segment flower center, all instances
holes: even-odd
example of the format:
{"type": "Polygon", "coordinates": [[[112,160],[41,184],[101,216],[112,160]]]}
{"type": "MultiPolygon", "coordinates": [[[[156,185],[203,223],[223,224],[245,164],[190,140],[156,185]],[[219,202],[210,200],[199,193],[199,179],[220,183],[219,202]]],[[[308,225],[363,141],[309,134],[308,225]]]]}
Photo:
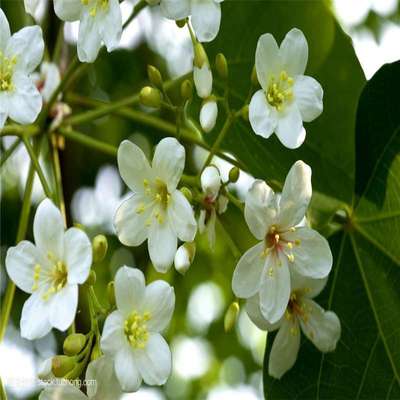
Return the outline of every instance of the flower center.
{"type": "MultiPolygon", "coordinates": [[[[313,310],[303,302],[301,300],[303,294],[308,292],[312,289],[308,288],[304,288],[304,289],[293,291],[290,297],[287,308],[285,312],[285,318],[289,321],[294,322],[295,318],[300,319],[306,324],[307,324],[309,320],[309,316],[313,310]]],[[[296,335],[298,333],[298,329],[295,325],[291,327],[290,331],[292,335],[296,335]]]]}
{"type": "Polygon", "coordinates": [[[146,323],[151,317],[150,313],[146,312],[142,314],[140,314],[134,310],[124,322],[124,332],[131,346],[136,349],[142,349],[146,346],[149,336],[148,330],[146,324],[146,323]]]}
{"type": "Polygon", "coordinates": [[[12,81],[13,74],[14,70],[14,67],[16,63],[16,56],[9,58],[5,57],[3,53],[0,50],[0,91],[10,92],[14,90],[14,85],[12,81]]]}
{"type": "Polygon", "coordinates": [[[264,250],[262,254],[265,257],[272,252],[276,253],[281,252],[288,258],[289,262],[294,262],[294,255],[292,251],[294,246],[300,246],[301,243],[299,239],[293,240],[287,240],[284,234],[287,232],[295,232],[297,228],[293,227],[289,228],[289,230],[280,232],[276,226],[272,225],[267,233],[265,237],[265,245],[264,250]]]}
{"type": "Polygon", "coordinates": [[[90,16],[94,17],[96,16],[98,11],[107,11],[109,6],[109,0],[81,0],[82,4],[89,7],[89,12],[90,16]]]}
{"type": "Polygon", "coordinates": [[[292,87],[294,83],[293,78],[289,77],[286,71],[282,71],[277,80],[274,75],[271,77],[268,89],[266,95],[268,103],[279,111],[283,111],[285,104],[293,99],[293,92],[292,87]]]}

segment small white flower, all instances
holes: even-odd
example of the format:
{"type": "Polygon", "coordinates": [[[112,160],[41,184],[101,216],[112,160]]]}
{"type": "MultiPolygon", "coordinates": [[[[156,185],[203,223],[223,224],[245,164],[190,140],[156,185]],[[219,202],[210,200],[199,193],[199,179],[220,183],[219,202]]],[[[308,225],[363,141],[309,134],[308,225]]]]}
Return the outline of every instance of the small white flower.
{"type": "Polygon", "coordinates": [[[201,186],[204,194],[211,200],[215,200],[219,193],[222,183],[220,173],[217,167],[213,165],[210,165],[205,168],[201,175],[201,186]]]}
{"type": "Polygon", "coordinates": [[[257,295],[247,301],[246,310],[251,320],[261,329],[271,331],[279,329],[272,346],[269,359],[268,370],[269,374],[274,377],[279,379],[293,366],[296,360],[300,346],[300,328],[308,339],[322,352],[329,352],[335,350],[336,346],[341,334],[341,329],[340,322],[336,314],[331,311],[326,311],[317,304],[312,298],[316,297],[326,285],[327,278],[321,279],[313,279],[303,277],[297,274],[292,274],[292,288],[291,295],[286,308],[284,316],[275,324],[270,324],[264,317],[260,310],[259,304],[259,299],[257,295]]]}
{"type": "Polygon", "coordinates": [[[52,95],[57,88],[61,80],[60,73],[58,68],[56,64],[47,62],[43,62],[40,69],[40,73],[36,73],[32,74],[32,78],[38,89],[42,95],[44,101],[47,102],[49,101],[52,95]]]}
{"type": "Polygon", "coordinates": [[[6,16],[0,8],[0,130],[4,125],[8,116],[16,122],[23,124],[28,124],[35,121],[42,107],[42,99],[40,94],[30,77],[30,75],[39,64],[43,56],[44,48],[44,44],[41,27],[37,26],[25,27],[11,36],[10,29],[6,16]]]}
{"type": "Polygon", "coordinates": [[[221,18],[221,7],[220,3],[224,0],[161,0],[160,4],[162,13],[168,18],[176,20],[181,20],[191,15],[191,20],[196,36],[200,42],[211,42],[217,35],[219,30],[221,18]]]}
{"type": "Polygon", "coordinates": [[[271,323],[278,321],[285,311],[290,295],[290,269],[302,275],[317,279],[325,277],[329,274],[332,266],[332,255],[327,240],[315,231],[308,227],[299,225],[306,213],[312,194],[310,167],[301,161],[297,161],[292,167],[287,175],[281,196],[276,195],[263,181],[258,180],[254,182],[247,195],[245,205],[245,218],[251,232],[260,242],[245,253],[239,261],[233,275],[232,285],[235,295],[242,298],[250,298],[259,292],[260,300],[260,308],[265,318],[271,323]]]}
{"type": "Polygon", "coordinates": [[[209,100],[211,101],[206,101],[202,106],[200,113],[200,123],[203,130],[207,133],[211,131],[215,126],[218,114],[218,109],[217,102],[213,100],[209,100]]]}
{"type": "Polygon", "coordinates": [[[48,333],[52,326],[64,332],[73,322],[77,308],[78,296],[78,284],[84,283],[88,276],[92,260],[92,249],[89,239],[82,230],[73,227],[64,232],[63,220],[60,212],[49,199],[45,199],[39,205],[35,216],[33,228],[35,244],[25,240],[8,250],[6,258],[6,269],[12,281],[22,290],[31,294],[23,307],[20,325],[21,329],[21,336],[31,340],[42,337],[48,333]]]}
{"type": "Polygon", "coordinates": [[[54,6],[55,12],[59,18],[65,21],[80,21],[77,47],[78,51],[78,57],[81,62],[93,62],[96,58],[103,42],[109,52],[113,51],[119,44],[122,32],[122,18],[119,0],[54,0],[54,6]]]}
{"type": "Polygon", "coordinates": [[[129,188],[133,191],[133,195],[123,202],[116,212],[114,223],[119,240],[124,244],[130,246],[138,246],[147,239],[149,252],[152,263],[159,272],[166,272],[172,264],[177,248],[177,239],[187,242],[193,241],[195,236],[197,227],[192,208],[189,202],[177,187],[183,172],[185,161],[185,148],[174,138],[165,138],[157,145],[151,166],[140,148],[129,141],[123,141],[120,145],[118,151],[118,166],[122,178],[129,188]]]}
{"type": "Polygon", "coordinates": [[[194,66],[193,73],[193,77],[197,93],[200,98],[206,99],[211,96],[212,90],[213,78],[211,70],[208,62],[205,62],[201,68],[194,66]]]}
{"type": "Polygon", "coordinates": [[[104,353],[114,358],[114,366],[116,374],[123,391],[131,392],[139,390],[142,380],[149,385],[161,385],[165,383],[171,372],[171,353],[168,345],[160,333],[167,327],[172,316],[175,304],[175,298],[174,289],[164,281],[158,280],[146,286],[143,273],[137,269],[124,266],[118,270],[115,279],[115,291],[117,310],[111,313],[106,319],[101,340],[101,348],[104,353]]]}
{"type": "Polygon", "coordinates": [[[310,122],[319,116],[323,109],[323,89],[315,79],[304,75],[308,58],[308,45],[303,33],[298,29],[292,29],[286,36],[279,48],[272,34],[264,34],[259,38],[256,51],[256,69],[258,80],[262,88],[253,95],[249,108],[249,119],[254,132],[258,135],[268,138],[275,132],[283,145],[289,148],[298,148],[304,141],[306,133],[303,127],[303,121],[310,122]]]}
{"type": "Polygon", "coordinates": [[[189,268],[193,261],[194,255],[195,257],[195,252],[196,248],[194,243],[183,243],[178,249],[175,255],[174,262],[175,269],[181,274],[185,274],[189,268]]]}

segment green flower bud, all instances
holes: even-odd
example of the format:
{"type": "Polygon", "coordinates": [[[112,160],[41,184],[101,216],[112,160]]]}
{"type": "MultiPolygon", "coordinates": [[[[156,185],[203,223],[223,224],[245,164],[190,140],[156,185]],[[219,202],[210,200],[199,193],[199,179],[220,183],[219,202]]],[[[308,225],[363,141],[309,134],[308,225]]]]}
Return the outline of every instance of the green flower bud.
{"type": "Polygon", "coordinates": [[[148,77],[150,81],[156,88],[161,89],[162,89],[163,81],[160,71],[155,67],[151,65],[148,65],[147,69],[148,77]]]}
{"type": "Polygon", "coordinates": [[[180,28],[182,28],[186,25],[187,21],[187,18],[183,18],[185,19],[177,20],[175,21],[177,26],[180,28]]]}
{"type": "Polygon", "coordinates": [[[192,193],[190,189],[186,187],[182,187],[180,190],[182,193],[186,198],[189,202],[191,202],[193,198],[193,197],[192,193]]]}
{"type": "Polygon", "coordinates": [[[225,80],[228,78],[228,74],[229,74],[228,70],[228,66],[227,61],[225,57],[222,53],[217,53],[215,61],[216,69],[221,78],[225,80]]]}
{"type": "Polygon", "coordinates": [[[64,354],[68,356],[72,356],[76,355],[80,353],[84,347],[86,343],[86,336],[80,333],[75,333],[68,336],[67,336],[65,340],[64,339],[63,348],[64,354]]]}
{"type": "Polygon", "coordinates": [[[191,81],[187,79],[182,82],[180,90],[181,90],[181,96],[184,101],[188,101],[192,99],[193,93],[193,86],[191,81]]]}
{"type": "Polygon", "coordinates": [[[255,65],[252,70],[251,77],[251,82],[253,86],[259,86],[259,84],[256,70],[255,65]]]}
{"type": "Polygon", "coordinates": [[[205,63],[209,64],[208,57],[202,44],[198,42],[197,42],[194,48],[194,65],[199,68],[203,68],[202,67],[205,63]]]}
{"type": "Polygon", "coordinates": [[[108,243],[107,238],[103,235],[99,235],[95,236],[92,242],[93,254],[93,261],[96,262],[100,262],[104,259],[108,249],[108,243]]]}
{"type": "Polygon", "coordinates": [[[237,182],[238,179],[240,174],[240,171],[238,167],[233,167],[229,172],[229,180],[232,184],[233,183],[237,182]]]}
{"type": "Polygon", "coordinates": [[[52,371],[55,377],[59,378],[63,377],[75,368],[76,362],[75,357],[71,357],[64,355],[58,355],[52,358],[52,371]]]}
{"type": "Polygon", "coordinates": [[[115,292],[114,281],[112,281],[108,283],[107,288],[107,293],[108,301],[111,307],[114,307],[116,303],[115,296],[115,292]]]}
{"type": "Polygon", "coordinates": [[[91,270],[87,279],[84,284],[89,286],[93,286],[95,284],[96,280],[96,274],[94,270],[91,270]]]}
{"type": "Polygon", "coordinates": [[[159,108],[161,105],[162,97],[161,93],[158,89],[147,86],[142,88],[140,92],[139,98],[142,105],[149,107],[155,108],[159,108]]]}
{"type": "Polygon", "coordinates": [[[228,308],[227,312],[225,313],[224,322],[224,328],[225,332],[229,332],[234,326],[240,309],[238,302],[232,302],[228,308]]]}

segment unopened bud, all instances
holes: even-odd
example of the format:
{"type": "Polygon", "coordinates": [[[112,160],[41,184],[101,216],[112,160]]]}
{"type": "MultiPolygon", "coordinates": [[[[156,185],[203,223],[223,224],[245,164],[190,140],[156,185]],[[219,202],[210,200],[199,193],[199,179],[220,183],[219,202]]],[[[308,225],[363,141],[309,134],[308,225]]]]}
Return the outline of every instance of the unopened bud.
{"type": "Polygon", "coordinates": [[[107,288],[107,293],[108,301],[111,307],[114,307],[116,303],[114,281],[112,281],[108,283],[107,288]]]}
{"type": "Polygon", "coordinates": [[[189,202],[192,202],[193,197],[192,192],[189,188],[185,187],[182,187],[180,190],[182,193],[186,198],[189,202]]]}
{"type": "Polygon", "coordinates": [[[218,107],[216,101],[211,100],[213,101],[206,101],[203,105],[200,112],[200,123],[203,130],[207,133],[211,131],[215,126],[218,114],[218,107]]]}
{"type": "Polygon", "coordinates": [[[256,67],[254,66],[251,73],[251,82],[253,86],[257,86],[259,85],[256,69],[256,67]]]}
{"type": "Polygon", "coordinates": [[[220,77],[225,80],[228,78],[228,66],[227,61],[225,57],[222,53],[218,53],[216,56],[215,62],[216,66],[216,69],[220,77]]]}
{"type": "Polygon", "coordinates": [[[52,371],[55,377],[59,378],[63,377],[68,373],[75,367],[76,363],[75,357],[71,357],[64,355],[58,355],[52,358],[52,371]]]}
{"type": "Polygon", "coordinates": [[[228,309],[225,314],[224,321],[224,328],[225,332],[229,332],[234,326],[240,309],[238,302],[234,302],[232,303],[231,303],[228,309]]]}
{"type": "Polygon", "coordinates": [[[175,21],[177,26],[180,28],[182,28],[186,25],[187,21],[187,18],[183,18],[185,19],[177,20],[175,21]]]}
{"type": "Polygon", "coordinates": [[[162,89],[163,82],[161,74],[159,70],[155,67],[151,65],[148,65],[147,69],[148,77],[150,81],[156,88],[161,89],[162,89]]]}
{"type": "Polygon", "coordinates": [[[214,199],[218,195],[221,185],[221,178],[220,173],[217,167],[212,164],[204,169],[201,175],[201,185],[202,189],[205,194],[210,196],[214,199]]]}
{"type": "Polygon", "coordinates": [[[245,121],[249,121],[249,105],[245,105],[245,107],[244,105],[240,111],[240,115],[245,121]]]}
{"type": "Polygon", "coordinates": [[[86,336],[80,333],[73,333],[75,334],[71,334],[64,340],[63,347],[64,354],[68,356],[72,356],[76,355],[80,353],[84,347],[86,342],[86,336]]]}
{"type": "Polygon", "coordinates": [[[94,270],[90,270],[89,276],[88,277],[86,281],[85,280],[85,285],[89,286],[93,286],[95,284],[96,280],[96,274],[94,270]]]}
{"type": "Polygon", "coordinates": [[[139,96],[141,104],[145,106],[155,108],[159,108],[161,104],[162,98],[161,92],[158,89],[147,86],[142,88],[140,92],[140,96],[139,96]]]}
{"type": "Polygon", "coordinates": [[[238,179],[240,174],[240,171],[238,167],[233,167],[229,172],[229,180],[232,184],[233,183],[237,182],[238,179]]]}
{"type": "Polygon", "coordinates": [[[198,42],[197,42],[195,46],[194,47],[194,65],[199,68],[201,68],[205,64],[209,65],[208,57],[202,44],[198,42]]]}
{"type": "Polygon", "coordinates": [[[193,86],[191,81],[187,79],[183,81],[181,85],[181,96],[184,101],[187,101],[192,99],[193,93],[193,86]]]}
{"type": "Polygon", "coordinates": [[[95,236],[92,242],[93,254],[93,261],[96,262],[100,262],[104,259],[108,249],[108,243],[107,238],[103,235],[99,235],[95,236]]]}
{"type": "Polygon", "coordinates": [[[185,274],[186,272],[189,268],[194,258],[196,250],[195,243],[193,242],[187,243],[185,243],[179,247],[175,255],[174,264],[177,271],[182,274],[185,274]]]}

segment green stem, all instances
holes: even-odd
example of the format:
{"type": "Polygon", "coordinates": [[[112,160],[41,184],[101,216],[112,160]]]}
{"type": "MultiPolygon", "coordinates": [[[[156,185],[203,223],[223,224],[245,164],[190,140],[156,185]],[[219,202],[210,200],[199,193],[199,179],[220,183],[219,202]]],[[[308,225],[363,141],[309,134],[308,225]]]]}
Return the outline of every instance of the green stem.
{"type": "Polygon", "coordinates": [[[20,144],[22,140],[22,138],[19,138],[14,141],[14,142],[8,149],[4,151],[2,157],[0,161],[0,168],[14,152],[20,144]]]}
{"type": "Polygon", "coordinates": [[[106,314],[106,310],[100,303],[98,299],[92,286],[89,288],[89,292],[92,298],[93,304],[95,308],[97,308],[98,311],[103,314],[106,314]]]}
{"type": "Polygon", "coordinates": [[[4,387],[1,377],[0,378],[0,400],[7,400],[7,395],[5,390],[4,387]]]}
{"type": "Polygon", "coordinates": [[[23,136],[21,135],[32,136],[36,135],[41,132],[40,131],[39,127],[35,125],[24,125],[26,126],[10,124],[2,128],[0,132],[0,136],[23,136]]]}
{"type": "Polygon", "coordinates": [[[244,204],[231,193],[227,190],[226,189],[226,193],[225,193],[229,200],[233,204],[241,211],[243,212],[244,210],[244,204]]]}
{"type": "Polygon", "coordinates": [[[140,12],[141,11],[147,6],[147,2],[144,0],[140,0],[135,6],[130,16],[123,25],[123,29],[125,29],[140,12]]]}

